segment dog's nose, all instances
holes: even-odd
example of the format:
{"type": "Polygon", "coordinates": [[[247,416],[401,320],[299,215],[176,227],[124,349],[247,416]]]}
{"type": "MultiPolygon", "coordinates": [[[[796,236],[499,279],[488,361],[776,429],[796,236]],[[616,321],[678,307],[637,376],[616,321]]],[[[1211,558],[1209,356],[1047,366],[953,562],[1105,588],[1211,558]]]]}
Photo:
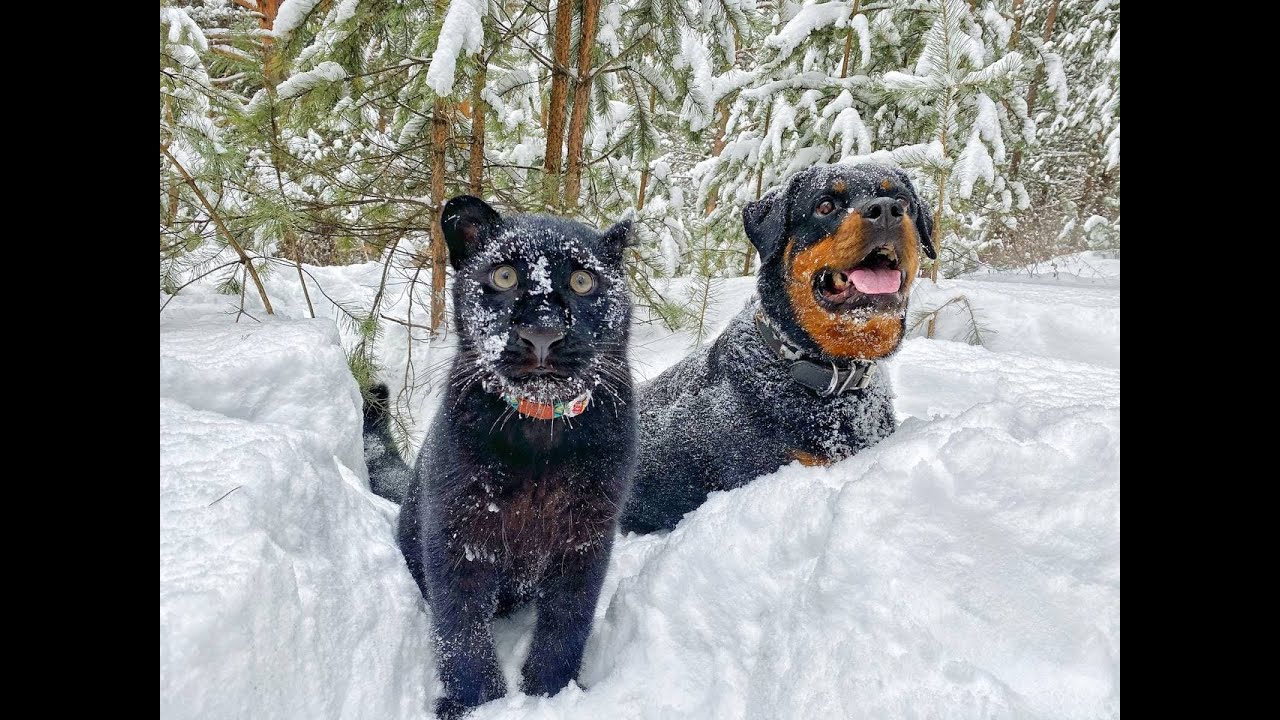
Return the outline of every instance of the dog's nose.
{"type": "Polygon", "coordinates": [[[539,366],[544,366],[551,347],[565,337],[564,333],[559,329],[543,327],[525,327],[517,327],[517,334],[524,342],[529,344],[533,349],[539,366]]]}
{"type": "Polygon", "coordinates": [[[904,213],[903,209],[894,198],[882,197],[872,199],[862,206],[861,216],[876,227],[889,228],[897,227],[901,224],[904,213]]]}

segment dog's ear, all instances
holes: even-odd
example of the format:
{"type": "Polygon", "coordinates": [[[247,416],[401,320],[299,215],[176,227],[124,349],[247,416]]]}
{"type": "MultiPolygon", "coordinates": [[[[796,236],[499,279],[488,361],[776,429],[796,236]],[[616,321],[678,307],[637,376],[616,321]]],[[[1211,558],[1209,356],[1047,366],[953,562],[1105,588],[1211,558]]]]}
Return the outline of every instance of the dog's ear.
{"type": "Polygon", "coordinates": [[[788,185],[770,192],[758,200],[748,203],[743,210],[743,218],[744,228],[749,239],[757,250],[763,264],[772,259],[781,249],[786,230],[787,214],[787,197],[788,185]]]}
{"type": "Polygon", "coordinates": [[[465,259],[477,251],[483,240],[490,236],[502,223],[500,215],[484,201],[470,195],[460,195],[449,200],[445,205],[441,217],[441,223],[449,253],[449,259],[453,269],[458,270],[465,259]]]}
{"type": "Polygon", "coordinates": [[[613,265],[621,265],[625,249],[634,244],[633,225],[631,217],[627,217],[604,232],[601,238],[599,246],[601,259],[613,265]]]}
{"type": "Polygon", "coordinates": [[[918,194],[906,172],[896,168],[894,172],[901,185],[910,191],[917,208],[917,215],[915,221],[916,230],[925,253],[931,259],[936,259],[937,255],[932,236],[934,221],[930,207],[924,198],[918,194]]]}

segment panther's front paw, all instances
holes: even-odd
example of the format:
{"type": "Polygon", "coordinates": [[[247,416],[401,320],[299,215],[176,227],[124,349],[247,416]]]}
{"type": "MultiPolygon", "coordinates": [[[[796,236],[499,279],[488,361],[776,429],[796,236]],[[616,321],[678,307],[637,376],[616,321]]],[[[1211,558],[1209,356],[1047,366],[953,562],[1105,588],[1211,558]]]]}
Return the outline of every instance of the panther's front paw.
{"type": "Polygon", "coordinates": [[[572,673],[566,672],[567,668],[548,668],[544,666],[536,669],[527,664],[522,670],[523,681],[521,689],[526,695],[535,696],[555,696],[573,680],[572,673]]]}
{"type": "Polygon", "coordinates": [[[439,720],[458,720],[466,715],[475,706],[467,706],[452,698],[444,697],[436,699],[435,708],[435,713],[439,720]]]}

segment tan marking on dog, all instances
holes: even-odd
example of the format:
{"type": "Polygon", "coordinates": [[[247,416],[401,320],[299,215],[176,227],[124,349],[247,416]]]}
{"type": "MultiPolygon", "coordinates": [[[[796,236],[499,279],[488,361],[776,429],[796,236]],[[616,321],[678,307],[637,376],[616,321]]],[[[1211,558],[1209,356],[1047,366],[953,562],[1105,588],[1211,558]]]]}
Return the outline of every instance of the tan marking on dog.
{"type": "Polygon", "coordinates": [[[834,192],[841,193],[845,192],[847,188],[847,183],[843,180],[836,180],[831,187],[834,192]]]}
{"type": "Polygon", "coordinates": [[[790,452],[793,461],[798,461],[803,465],[808,467],[823,466],[829,465],[830,461],[825,458],[811,454],[802,450],[795,449],[790,452]]]}
{"type": "Polygon", "coordinates": [[[888,179],[884,179],[879,186],[884,190],[889,191],[893,190],[895,186],[892,181],[888,179]]]}
{"type": "Polygon", "coordinates": [[[921,243],[914,223],[909,216],[905,216],[902,223],[902,234],[903,246],[899,258],[900,267],[906,271],[903,287],[904,297],[909,297],[910,288],[919,271],[921,255],[921,243]]]}
{"type": "MultiPolygon", "coordinates": [[[[784,256],[791,259],[786,286],[788,296],[800,326],[826,354],[834,357],[872,360],[885,357],[895,349],[902,340],[902,323],[899,315],[878,314],[862,319],[825,309],[813,295],[813,275],[824,269],[847,269],[861,259],[864,254],[861,214],[852,213],[832,235],[792,256],[794,238],[789,239],[784,256]]],[[[906,272],[901,291],[907,296],[919,268],[919,240],[912,223],[904,218],[902,244],[899,260],[900,268],[906,272]]]]}

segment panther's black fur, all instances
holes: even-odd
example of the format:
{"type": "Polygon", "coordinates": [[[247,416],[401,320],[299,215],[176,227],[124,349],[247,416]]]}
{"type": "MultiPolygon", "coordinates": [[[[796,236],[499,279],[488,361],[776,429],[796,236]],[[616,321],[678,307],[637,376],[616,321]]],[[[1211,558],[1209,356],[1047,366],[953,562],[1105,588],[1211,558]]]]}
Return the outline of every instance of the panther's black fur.
{"type": "MultiPolygon", "coordinates": [[[[455,273],[453,300],[459,345],[443,400],[420,453],[400,514],[399,543],[411,572],[431,608],[444,693],[435,706],[439,715],[450,718],[506,693],[490,633],[490,619],[526,602],[537,603],[536,629],[523,673],[523,690],[530,694],[555,694],[576,676],[635,464],[636,420],[627,358],[630,306],[622,265],[630,225],[624,221],[602,234],[570,220],[524,215],[503,217],[476,197],[460,196],[448,202],[441,216],[455,273]],[[573,418],[538,419],[520,414],[503,396],[542,402],[568,401],[588,390],[592,396],[585,412],[573,418]]],[[[400,501],[386,463],[370,468],[375,490],[400,501]]],[[[366,414],[366,436],[387,441],[385,418],[375,407],[366,414]]],[[[384,459],[394,465],[394,451],[384,459]]]]}

